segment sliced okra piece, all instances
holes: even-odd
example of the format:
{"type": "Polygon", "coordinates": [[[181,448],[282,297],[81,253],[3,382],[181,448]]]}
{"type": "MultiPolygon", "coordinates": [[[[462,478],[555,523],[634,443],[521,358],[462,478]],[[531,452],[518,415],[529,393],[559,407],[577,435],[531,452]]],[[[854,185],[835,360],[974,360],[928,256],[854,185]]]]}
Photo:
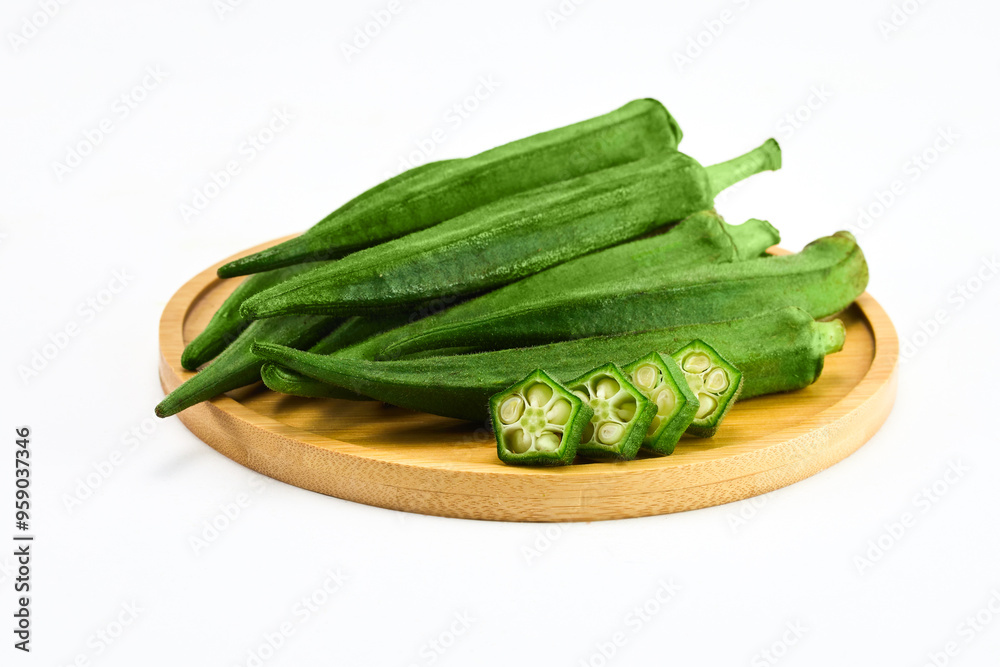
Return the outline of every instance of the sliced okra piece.
{"type": "Polygon", "coordinates": [[[672,356],[686,377],[689,385],[698,398],[698,407],[694,420],[686,432],[701,437],[709,437],[714,435],[721,421],[730,407],[738,397],[743,387],[743,374],[738,369],[704,341],[694,340],[676,352],[672,356]]]}
{"type": "Polygon", "coordinates": [[[660,455],[672,454],[680,437],[691,424],[698,410],[699,400],[688,383],[686,377],[672,357],[654,352],[631,363],[623,369],[635,387],[655,404],[656,411],[642,442],[643,448],[660,455]]]}
{"type": "Polygon", "coordinates": [[[656,405],[634,386],[615,364],[606,364],[566,384],[571,391],[594,410],[591,421],[584,430],[578,450],[579,455],[595,459],[631,460],[636,456],[652,419],[656,413],[656,405]]]}
{"type": "Polygon", "coordinates": [[[490,400],[490,413],[497,440],[497,455],[504,463],[518,465],[565,465],[573,462],[584,429],[590,424],[593,413],[590,407],[568,389],[540,370],[536,370],[519,383],[492,396],[490,400]]]}

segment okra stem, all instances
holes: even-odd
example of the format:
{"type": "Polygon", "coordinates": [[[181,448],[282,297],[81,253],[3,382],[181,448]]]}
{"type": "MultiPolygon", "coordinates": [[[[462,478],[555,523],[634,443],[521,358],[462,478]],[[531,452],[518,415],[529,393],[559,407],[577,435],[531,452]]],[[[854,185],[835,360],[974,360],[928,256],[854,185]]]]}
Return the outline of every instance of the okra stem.
{"type": "Polygon", "coordinates": [[[816,321],[813,325],[818,350],[824,356],[838,352],[842,350],[846,337],[846,328],[841,320],[838,319],[829,321],[816,321]]]}
{"type": "Polygon", "coordinates": [[[735,257],[740,260],[752,259],[758,257],[775,244],[780,237],[778,231],[767,221],[756,219],[751,219],[740,225],[731,225],[723,223],[726,232],[732,241],[735,249],[735,257]]]}
{"type": "Polygon", "coordinates": [[[707,174],[713,198],[729,187],[755,174],[770,170],[778,170],[781,166],[781,151],[776,139],[770,138],[760,146],[742,155],[727,161],[706,167],[707,174]]]}

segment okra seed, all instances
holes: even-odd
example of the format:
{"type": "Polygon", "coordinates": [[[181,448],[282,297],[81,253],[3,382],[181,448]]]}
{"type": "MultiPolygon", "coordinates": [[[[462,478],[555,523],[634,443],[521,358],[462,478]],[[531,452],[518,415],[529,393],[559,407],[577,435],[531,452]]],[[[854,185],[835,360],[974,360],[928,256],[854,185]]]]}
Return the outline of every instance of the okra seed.
{"type": "Polygon", "coordinates": [[[550,424],[562,425],[566,424],[571,413],[572,407],[568,400],[559,398],[547,412],[546,418],[550,424]]]}
{"type": "Polygon", "coordinates": [[[619,405],[616,412],[617,416],[623,421],[630,421],[635,415],[638,406],[634,400],[626,400],[619,405]]]}
{"type": "Polygon", "coordinates": [[[661,415],[666,415],[672,412],[676,405],[676,396],[673,390],[668,387],[664,387],[655,398],[655,402],[657,406],[657,412],[661,415]]]}
{"type": "Polygon", "coordinates": [[[595,393],[598,397],[606,399],[610,398],[619,392],[621,388],[618,382],[610,377],[603,377],[597,384],[595,388],[595,393]]]}
{"type": "Polygon", "coordinates": [[[581,442],[587,443],[593,440],[595,429],[594,424],[591,422],[585,426],[581,438],[581,442]]]}
{"type": "Polygon", "coordinates": [[[501,421],[505,424],[511,424],[519,420],[524,409],[524,402],[520,396],[511,396],[502,403],[500,410],[500,415],[501,421]]]}
{"type": "Polygon", "coordinates": [[[682,366],[683,370],[692,373],[701,373],[708,369],[711,365],[711,360],[706,354],[698,352],[693,352],[684,359],[682,366]]]}
{"type": "Polygon", "coordinates": [[[653,389],[660,381],[660,371],[656,366],[650,364],[641,366],[634,371],[633,379],[638,388],[643,389],[648,391],[653,389]]]}
{"type": "Polygon", "coordinates": [[[590,396],[585,392],[580,390],[576,390],[571,392],[586,403],[590,403],[590,396]]]}
{"type": "Polygon", "coordinates": [[[611,422],[601,425],[598,431],[598,439],[602,444],[609,445],[617,444],[621,439],[626,429],[620,424],[611,422]]]}
{"type": "Polygon", "coordinates": [[[539,407],[545,405],[551,398],[553,394],[552,388],[545,384],[541,383],[536,383],[527,389],[525,393],[528,403],[532,406],[539,407]]]}
{"type": "Polygon", "coordinates": [[[720,393],[726,390],[729,385],[729,379],[724,369],[720,367],[716,367],[707,374],[705,380],[705,388],[714,393],[720,393]]]}
{"type": "Polygon", "coordinates": [[[549,432],[545,432],[538,437],[535,442],[535,446],[539,451],[552,452],[558,450],[561,440],[557,435],[549,432]]]}
{"type": "Polygon", "coordinates": [[[696,414],[696,419],[700,419],[704,418],[713,412],[717,406],[717,402],[715,398],[707,394],[703,393],[698,395],[699,401],[699,408],[696,414]]]}
{"type": "Polygon", "coordinates": [[[511,450],[516,453],[525,453],[531,448],[531,436],[525,431],[521,429],[515,429],[509,434],[508,438],[511,450]]]}
{"type": "Polygon", "coordinates": [[[660,426],[662,420],[661,420],[660,416],[655,416],[652,420],[649,427],[647,431],[647,436],[652,437],[656,432],[660,426]]]}

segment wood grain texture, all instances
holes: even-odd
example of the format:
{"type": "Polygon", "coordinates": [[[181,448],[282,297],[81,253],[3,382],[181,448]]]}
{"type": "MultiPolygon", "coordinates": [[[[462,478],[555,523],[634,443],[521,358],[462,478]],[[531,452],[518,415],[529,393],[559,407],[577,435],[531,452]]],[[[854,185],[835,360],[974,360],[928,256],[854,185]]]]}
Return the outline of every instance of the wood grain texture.
{"type": "MultiPolygon", "coordinates": [[[[517,521],[588,521],[664,514],[732,502],[771,491],[813,475],[851,454],[871,437],[888,417],[896,395],[898,340],[890,319],[867,292],[839,316],[849,330],[844,350],[828,357],[821,380],[804,390],[741,401],[730,412],[718,434],[711,439],[683,438],[672,455],[617,463],[584,463],[554,470],[507,467],[496,458],[494,438],[486,427],[376,403],[290,397],[270,392],[259,383],[180,412],[179,419],[204,442],[231,459],[264,475],[316,492],[381,507],[449,517],[517,521]]],[[[203,327],[238,282],[217,280],[214,266],[191,279],[171,298],[160,319],[160,380],[167,393],[193,374],[180,368],[181,350],[203,327]]],[[[268,247],[281,239],[243,252],[236,257],[268,247]]]]}

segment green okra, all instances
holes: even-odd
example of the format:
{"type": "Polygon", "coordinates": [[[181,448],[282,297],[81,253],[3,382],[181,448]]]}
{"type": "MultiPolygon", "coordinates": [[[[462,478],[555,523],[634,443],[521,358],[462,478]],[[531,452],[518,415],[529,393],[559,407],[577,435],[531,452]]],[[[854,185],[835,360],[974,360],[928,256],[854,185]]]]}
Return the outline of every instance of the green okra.
{"type": "MultiPolygon", "coordinates": [[[[561,264],[426,318],[382,334],[350,352],[382,359],[393,359],[443,347],[464,346],[476,351],[545,343],[558,340],[643,330],[706,320],[704,304],[689,298],[683,308],[673,303],[669,287],[687,282],[684,277],[691,271],[713,285],[715,277],[722,281],[731,267],[719,265],[757,257],[780,240],[777,231],[766,221],[750,220],[740,225],[729,225],[712,212],[700,212],[680,222],[666,233],[620,245],[561,264]]],[[[713,315],[707,319],[730,319],[768,309],[766,307],[743,308],[740,294],[732,294],[729,318],[713,315]]]]}
{"type": "Polygon", "coordinates": [[[508,143],[468,158],[431,163],[406,172],[358,196],[319,222],[299,237],[220,267],[219,276],[231,277],[319,259],[333,259],[429,227],[495,201],[539,187],[630,162],[664,151],[675,150],[682,136],[679,126],[662,104],[652,99],[639,99],[605,115],[508,143]]]}
{"type": "Polygon", "coordinates": [[[722,419],[739,396],[743,385],[743,372],[720,355],[713,347],[700,340],[696,340],[673,353],[672,357],[685,375],[687,383],[698,399],[696,415],[686,432],[701,437],[710,437],[715,434],[722,419]]]}
{"type": "Polygon", "coordinates": [[[615,364],[608,363],[566,383],[572,392],[591,407],[593,414],[591,421],[583,431],[577,453],[584,457],[599,460],[632,460],[636,456],[651,422],[656,414],[656,405],[634,386],[615,364]]]}
{"type": "Polygon", "coordinates": [[[267,289],[304,270],[307,265],[298,265],[252,275],[243,280],[218,309],[204,329],[185,348],[181,357],[182,368],[193,371],[214,358],[239,336],[252,320],[242,317],[238,312],[244,300],[255,294],[267,289]]]}
{"type": "Polygon", "coordinates": [[[698,410],[699,400],[691,388],[685,375],[671,356],[665,356],[657,352],[653,352],[627,365],[623,369],[636,387],[656,405],[656,414],[652,419],[642,443],[643,448],[660,455],[671,455],[678,441],[691,424],[698,410]]]}
{"type": "Polygon", "coordinates": [[[336,326],[341,320],[323,316],[292,316],[255,321],[242,332],[214,361],[177,387],[156,406],[155,413],[160,417],[170,416],[196,404],[224,393],[259,381],[263,360],[251,353],[251,345],[256,342],[278,343],[294,347],[308,347],[336,326]]]}
{"type": "MultiPolygon", "coordinates": [[[[271,390],[281,393],[300,397],[331,398],[354,400],[364,400],[365,397],[345,389],[317,381],[305,375],[272,363],[265,363],[261,369],[260,376],[265,385],[271,390]]],[[[397,315],[376,319],[356,316],[349,318],[309,349],[314,354],[329,354],[365,340],[374,335],[402,324],[408,320],[407,316],[397,315]]]]}
{"type": "Polygon", "coordinates": [[[841,349],[846,331],[840,320],[816,321],[802,309],[790,307],[737,320],[686,325],[644,332],[570,340],[539,346],[451,356],[389,361],[379,361],[335,355],[316,355],[275,344],[257,343],[252,350],[264,360],[275,362],[314,378],[395,405],[440,415],[475,420],[485,419],[488,398],[535,369],[544,367],[557,380],[574,378],[605,363],[627,363],[654,350],[668,355],[695,339],[705,340],[744,373],[743,397],[794,390],[809,385],[820,376],[825,356],[841,349]]]}
{"type": "Polygon", "coordinates": [[[780,167],[780,150],[773,139],[735,160],[705,169],[685,154],[671,151],[503,199],[419,232],[353,254],[339,261],[323,263],[245,301],[240,311],[245,317],[262,318],[294,313],[350,315],[390,310],[436,298],[450,298],[477,293],[507,284],[560,263],[634,238],[711,206],[715,194],[709,183],[732,180],[718,170],[747,174],[780,167]]]}
{"type": "Polygon", "coordinates": [[[543,371],[535,370],[518,383],[492,396],[489,402],[490,412],[494,433],[496,437],[498,458],[505,463],[515,465],[564,465],[572,463],[584,430],[590,425],[593,410],[576,395],[543,371]]]}

